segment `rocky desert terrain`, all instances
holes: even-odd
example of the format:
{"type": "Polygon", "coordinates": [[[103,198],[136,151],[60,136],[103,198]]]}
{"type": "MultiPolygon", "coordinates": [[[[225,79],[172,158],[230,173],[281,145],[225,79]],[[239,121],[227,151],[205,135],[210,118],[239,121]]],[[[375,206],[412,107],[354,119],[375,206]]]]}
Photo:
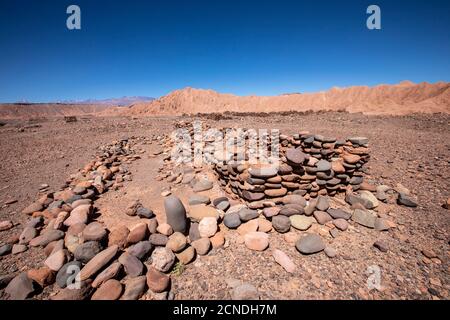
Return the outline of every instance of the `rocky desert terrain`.
{"type": "MultiPolygon", "coordinates": [[[[199,116],[154,115],[146,117],[149,104],[127,108],[130,116],[86,116],[68,124],[61,118],[3,120],[0,132],[0,299],[352,299],[449,299],[450,161],[450,117],[449,113],[394,115],[372,115],[334,111],[236,114],[207,114],[199,116]],[[364,183],[333,196],[293,194],[262,203],[244,201],[221,186],[217,175],[209,164],[198,167],[176,166],[171,156],[170,134],[181,124],[188,127],[195,120],[201,120],[204,127],[227,128],[279,129],[285,135],[294,136],[305,131],[313,133],[312,142],[325,148],[322,137],[367,137],[370,159],[364,167],[364,183]],[[81,289],[65,289],[69,266],[80,267],[81,289]],[[173,219],[184,209],[189,219],[180,221],[173,219]],[[279,213],[288,208],[294,215],[279,213]],[[190,228],[181,233],[185,222],[190,228]]],[[[427,99],[415,102],[424,105],[434,98],[433,105],[448,111],[448,84],[437,84],[427,99]]],[[[196,109],[180,108],[161,99],[149,103],[169,113],[196,113],[196,109]]],[[[415,87],[405,82],[399,90],[412,93],[415,87]]],[[[366,148],[347,146],[356,153],[366,148]]],[[[270,187],[284,189],[271,181],[270,187]]],[[[193,104],[203,104],[195,98],[193,104]]],[[[341,109],[343,103],[332,108],[341,109]]]]}

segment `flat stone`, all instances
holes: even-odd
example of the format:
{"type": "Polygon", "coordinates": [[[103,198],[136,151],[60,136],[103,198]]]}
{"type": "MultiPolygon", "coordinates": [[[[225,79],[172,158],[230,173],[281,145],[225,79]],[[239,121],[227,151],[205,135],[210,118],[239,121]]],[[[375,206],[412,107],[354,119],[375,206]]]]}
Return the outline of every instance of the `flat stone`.
{"type": "Polygon", "coordinates": [[[240,225],[237,230],[240,235],[244,235],[249,232],[256,232],[258,228],[259,225],[257,220],[255,219],[254,219],[240,225]]]}
{"type": "Polygon", "coordinates": [[[333,248],[334,247],[326,246],[324,250],[324,251],[327,256],[327,257],[332,258],[336,257],[337,253],[337,251],[333,248]]]}
{"type": "Polygon", "coordinates": [[[270,197],[281,197],[287,194],[287,189],[285,188],[280,188],[278,189],[266,189],[264,192],[264,194],[270,197]]]}
{"type": "Polygon", "coordinates": [[[291,260],[287,254],[280,250],[276,249],[274,249],[272,253],[273,256],[276,262],[282,266],[287,272],[292,273],[295,271],[296,267],[292,260],[291,260]]]}
{"type": "Polygon", "coordinates": [[[228,228],[233,229],[238,228],[241,223],[240,215],[237,213],[232,213],[228,214],[228,212],[224,217],[223,222],[228,228]]]}
{"type": "Polygon", "coordinates": [[[321,211],[326,211],[329,207],[329,201],[328,197],[322,196],[318,196],[316,204],[316,209],[320,210],[321,211]]]}
{"type": "Polygon", "coordinates": [[[325,244],[320,236],[316,234],[309,234],[299,239],[296,244],[296,247],[299,252],[303,254],[312,254],[317,253],[325,249],[325,244]]]}
{"type": "Polygon", "coordinates": [[[287,160],[292,163],[296,165],[302,165],[306,158],[306,155],[299,149],[295,149],[291,148],[287,150],[285,155],[287,160]]]}
{"type": "Polygon", "coordinates": [[[39,202],[34,202],[22,210],[22,214],[30,215],[34,213],[34,212],[38,212],[44,209],[44,206],[39,202]]]}
{"type": "Polygon", "coordinates": [[[328,208],[327,213],[334,219],[343,219],[348,220],[351,218],[352,214],[348,212],[341,209],[328,208]]]}
{"type": "Polygon", "coordinates": [[[261,232],[250,232],[244,235],[244,242],[247,247],[248,248],[252,250],[259,251],[264,251],[269,245],[269,237],[267,233],[261,232]]]}
{"type": "Polygon", "coordinates": [[[136,277],[142,275],[144,270],[144,266],[140,260],[136,257],[126,252],[124,252],[119,258],[118,260],[124,267],[125,272],[131,277],[136,277]]]}
{"type": "Polygon", "coordinates": [[[398,204],[403,205],[409,207],[417,207],[417,203],[408,196],[406,194],[400,193],[399,193],[397,201],[398,204]]]}
{"type": "Polygon", "coordinates": [[[3,220],[5,221],[0,221],[0,231],[5,231],[10,229],[13,228],[13,224],[12,221],[8,220],[3,220]]]}
{"type": "Polygon", "coordinates": [[[167,248],[163,247],[158,247],[156,248],[155,248],[151,256],[151,264],[155,269],[160,271],[163,272],[168,272],[171,268],[173,265],[175,261],[175,256],[171,250],[167,248]]]}
{"type": "Polygon", "coordinates": [[[265,198],[265,194],[262,192],[252,192],[245,190],[243,190],[242,193],[243,198],[248,201],[252,202],[254,201],[258,201],[264,198],[265,198]]]}
{"type": "Polygon", "coordinates": [[[79,273],[82,267],[82,263],[78,261],[72,261],[67,263],[66,263],[58,272],[56,276],[56,284],[61,288],[65,288],[68,284],[72,284],[75,282],[77,274],[79,273]]]}
{"type": "Polygon", "coordinates": [[[299,230],[304,231],[308,230],[315,221],[315,219],[314,218],[302,215],[294,215],[289,217],[291,224],[294,228],[299,230]]]}
{"type": "Polygon", "coordinates": [[[219,219],[219,214],[218,210],[212,207],[207,206],[203,205],[194,205],[196,206],[191,206],[189,212],[189,217],[193,220],[199,222],[204,218],[207,217],[213,217],[217,219],[219,219]]]}
{"type": "Polygon", "coordinates": [[[147,273],[146,277],[147,285],[152,292],[160,293],[166,291],[170,285],[170,277],[154,268],[150,267],[147,273]]]}
{"type": "Polygon", "coordinates": [[[102,248],[101,247],[100,243],[96,241],[89,241],[79,245],[74,252],[74,256],[75,260],[80,261],[85,264],[89,262],[92,258],[100,252],[102,248]]]}
{"type": "Polygon", "coordinates": [[[118,245],[113,245],[104,250],[99,253],[86,264],[81,271],[80,276],[81,281],[88,279],[110,262],[112,258],[114,258],[118,251],[118,245]]]}
{"type": "Polygon", "coordinates": [[[178,197],[172,195],[164,199],[164,205],[166,216],[167,223],[171,226],[174,231],[180,232],[184,234],[187,228],[187,224],[186,211],[184,205],[178,197]]]}
{"type": "Polygon", "coordinates": [[[390,225],[388,220],[380,218],[377,218],[376,217],[374,226],[377,231],[386,231],[390,229],[390,225]]]}
{"type": "Polygon", "coordinates": [[[361,225],[365,226],[369,228],[373,228],[375,227],[375,223],[376,217],[369,211],[359,209],[355,209],[351,219],[361,225]]]}
{"type": "Polygon", "coordinates": [[[64,225],[70,227],[70,226],[75,224],[82,223],[86,224],[92,211],[92,206],[90,205],[80,205],[71,211],[69,217],[64,221],[64,225]]]}
{"type": "Polygon", "coordinates": [[[122,249],[126,247],[127,242],[127,238],[130,232],[128,228],[124,225],[121,225],[112,230],[108,237],[108,246],[111,246],[116,245],[120,248],[122,249]]]}
{"type": "Polygon", "coordinates": [[[385,242],[381,240],[378,240],[374,242],[373,246],[382,252],[386,252],[388,251],[388,247],[386,243],[385,242]]]}
{"type": "Polygon", "coordinates": [[[164,246],[166,245],[168,241],[168,237],[164,235],[160,234],[151,234],[149,238],[150,243],[155,246],[164,246]]]}
{"type": "Polygon", "coordinates": [[[353,137],[346,139],[349,141],[353,144],[360,145],[367,145],[369,141],[368,138],[364,137],[353,137]]]}
{"type": "Polygon", "coordinates": [[[112,279],[119,275],[122,270],[122,264],[118,262],[114,262],[97,275],[94,280],[92,284],[92,285],[95,289],[110,279],[112,279]]]}
{"type": "Polygon", "coordinates": [[[332,217],[327,213],[323,211],[315,211],[313,215],[315,219],[316,219],[319,224],[323,225],[332,220],[332,217]]]}
{"type": "Polygon", "coordinates": [[[32,269],[28,270],[27,274],[28,278],[29,278],[37,283],[43,288],[51,284],[55,281],[55,273],[47,267],[46,268],[45,266],[38,269],[32,269]]]}
{"type": "Polygon", "coordinates": [[[85,227],[82,233],[83,239],[86,241],[101,241],[106,238],[107,233],[106,229],[104,225],[98,222],[92,222],[85,227]]]}
{"type": "Polygon", "coordinates": [[[206,179],[201,179],[194,182],[194,183],[192,188],[194,192],[200,192],[209,190],[213,188],[213,182],[206,179]]]}
{"type": "Polygon", "coordinates": [[[193,241],[191,244],[195,249],[198,255],[206,255],[210,249],[211,247],[211,240],[210,242],[209,238],[200,238],[200,239],[193,241]]]}
{"type": "Polygon", "coordinates": [[[344,219],[341,218],[333,220],[333,223],[339,230],[344,231],[348,229],[348,222],[344,219]]]}
{"type": "Polygon", "coordinates": [[[366,208],[368,209],[372,209],[373,208],[373,204],[368,200],[355,195],[350,193],[349,192],[346,196],[345,201],[352,205],[359,204],[360,204],[366,208]]]}
{"type": "Polygon", "coordinates": [[[267,207],[269,208],[264,208],[262,212],[265,217],[268,218],[272,218],[274,216],[278,215],[281,209],[282,208],[276,207],[267,207]]]}
{"type": "Polygon", "coordinates": [[[332,169],[331,163],[325,160],[319,160],[316,164],[316,170],[319,171],[328,171],[332,169]]]}
{"type": "Polygon", "coordinates": [[[49,300],[84,300],[88,298],[91,294],[93,290],[93,289],[91,285],[92,282],[89,278],[88,280],[82,281],[81,282],[78,290],[75,286],[75,288],[70,287],[72,288],[67,287],[59,291],[55,296],[51,296],[49,300]]]}
{"type": "Polygon", "coordinates": [[[211,202],[209,197],[207,196],[195,194],[190,196],[188,202],[189,200],[189,205],[193,205],[204,204],[208,204],[211,202]]]}
{"type": "Polygon", "coordinates": [[[91,299],[92,300],[115,300],[119,299],[119,298],[122,293],[123,288],[121,283],[117,280],[114,279],[110,279],[104,283],[96,290],[91,299]]]}
{"type": "Polygon", "coordinates": [[[249,167],[248,171],[251,176],[257,178],[261,178],[263,179],[270,178],[277,175],[278,171],[278,167],[277,166],[265,165],[261,165],[257,166],[249,167]]]}
{"type": "Polygon", "coordinates": [[[378,207],[379,203],[379,202],[376,197],[372,192],[364,190],[360,191],[359,192],[359,196],[364,199],[368,201],[372,204],[370,209],[377,207],[378,207]]]}
{"type": "Polygon", "coordinates": [[[39,236],[32,239],[29,243],[29,245],[33,247],[38,246],[45,246],[51,242],[64,238],[65,233],[63,231],[57,230],[49,230],[39,236]]]}
{"type": "Polygon", "coordinates": [[[241,221],[246,222],[256,218],[259,216],[258,212],[255,210],[250,209],[246,208],[242,208],[238,213],[241,221]]]}
{"type": "Polygon", "coordinates": [[[125,282],[125,289],[123,294],[120,299],[121,300],[138,300],[143,294],[145,290],[146,284],[146,276],[141,276],[129,279],[125,282]]]}
{"type": "Polygon", "coordinates": [[[136,225],[132,226],[129,233],[127,237],[127,243],[130,244],[134,244],[139,242],[145,239],[148,235],[148,228],[146,223],[142,222],[143,223],[137,223],[136,225]]]}
{"type": "Polygon", "coordinates": [[[28,250],[28,246],[27,245],[19,244],[14,244],[12,248],[11,253],[15,255],[18,254],[19,254],[28,250]]]}
{"type": "Polygon", "coordinates": [[[272,218],[272,225],[275,230],[280,233],[284,233],[289,231],[290,229],[291,224],[290,220],[287,216],[281,215],[277,215],[272,218]]]}
{"type": "Polygon", "coordinates": [[[306,205],[306,201],[304,197],[300,195],[293,194],[291,195],[287,195],[282,198],[282,203],[286,205],[289,204],[297,204],[303,207],[307,206],[306,205]]]}
{"type": "Polygon", "coordinates": [[[26,272],[22,272],[10,281],[5,290],[11,300],[24,300],[30,296],[35,290],[32,280],[28,277],[26,272]]]}

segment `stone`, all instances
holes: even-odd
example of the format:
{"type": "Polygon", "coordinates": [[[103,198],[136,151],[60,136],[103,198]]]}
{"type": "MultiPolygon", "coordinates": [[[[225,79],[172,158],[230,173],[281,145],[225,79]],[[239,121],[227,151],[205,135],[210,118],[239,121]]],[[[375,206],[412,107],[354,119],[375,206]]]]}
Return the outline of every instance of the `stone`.
{"type": "Polygon", "coordinates": [[[323,196],[319,196],[317,199],[316,205],[316,209],[322,211],[326,211],[329,207],[329,201],[327,197],[323,196]]]}
{"type": "Polygon", "coordinates": [[[291,163],[295,165],[302,165],[306,158],[306,155],[299,149],[295,149],[291,148],[287,150],[285,155],[287,160],[291,163]]]}
{"type": "Polygon", "coordinates": [[[247,190],[243,190],[242,193],[243,198],[248,201],[250,202],[262,200],[264,197],[265,199],[265,194],[262,192],[251,192],[247,190]]]}
{"type": "Polygon", "coordinates": [[[14,225],[13,225],[12,221],[8,220],[4,220],[6,221],[0,221],[0,231],[5,231],[10,229],[13,228],[14,225]]]}
{"type": "Polygon", "coordinates": [[[333,247],[327,246],[326,246],[324,250],[325,253],[327,257],[332,258],[336,257],[337,253],[337,252],[333,247]]]}
{"type": "Polygon", "coordinates": [[[325,244],[320,236],[316,234],[309,234],[299,239],[296,244],[296,247],[299,252],[303,254],[312,254],[317,253],[325,249],[325,244]]]}
{"type": "Polygon", "coordinates": [[[200,222],[203,218],[208,217],[213,217],[217,219],[215,220],[219,219],[219,214],[218,210],[212,207],[207,206],[203,205],[196,205],[191,207],[190,208],[189,212],[189,216],[193,221],[200,222]]]}
{"type": "Polygon", "coordinates": [[[8,294],[11,300],[24,300],[30,296],[35,290],[32,280],[28,277],[26,272],[22,272],[10,281],[6,287],[4,291],[8,294]]]}
{"type": "Polygon", "coordinates": [[[361,146],[366,145],[369,143],[368,138],[364,137],[353,137],[346,139],[349,141],[353,144],[361,146]]]}
{"type": "Polygon", "coordinates": [[[201,238],[199,232],[198,227],[198,223],[194,222],[192,222],[190,223],[189,232],[189,239],[191,242],[201,238]]]}
{"type": "Polygon", "coordinates": [[[150,209],[143,207],[139,207],[136,211],[136,215],[141,218],[145,218],[149,219],[155,216],[153,211],[150,209]]]}
{"type": "Polygon", "coordinates": [[[348,222],[344,219],[341,218],[333,220],[333,223],[335,227],[342,231],[344,231],[348,229],[348,222]]]}
{"type": "Polygon", "coordinates": [[[44,262],[45,266],[54,271],[59,271],[65,263],[66,261],[66,255],[65,250],[61,249],[51,254],[44,262]]]}
{"type": "Polygon", "coordinates": [[[282,266],[287,272],[292,273],[295,271],[296,267],[292,260],[291,260],[287,254],[280,250],[276,249],[274,249],[272,253],[273,256],[276,262],[282,266]]]}
{"type": "Polygon", "coordinates": [[[258,212],[255,210],[250,209],[246,208],[242,208],[239,212],[239,217],[241,221],[246,222],[256,218],[259,216],[258,212]]]}
{"type": "Polygon", "coordinates": [[[225,238],[223,232],[217,232],[214,236],[210,238],[211,244],[213,248],[218,248],[224,246],[225,242],[225,238]]]}
{"type": "Polygon", "coordinates": [[[328,208],[327,213],[334,219],[342,219],[349,220],[352,216],[352,214],[348,212],[341,209],[328,208]]]}
{"type": "Polygon", "coordinates": [[[284,233],[289,231],[290,229],[291,223],[289,217],[282,215],[277,215],[272,218],[272,225],[275,230],[280,233],[284,233]]]}
{"type": "Polygon", "coordinates": [[[372,192],[364,190],[360,191],[359,192],[359,196],[364,199],[368,201],[372,204],[370,209],[372,209],[378,207],[379,203],[378,199],[375,196],[372,192]]]}
{"type": "Polygon", "coordinates": [[[142,222],[143,223],[138,223],[132,227],[131,228],[129,233],[127,237],[127,243],[130,244],[134,244],[139,242],[143,240],[147,237],[148,233],[148,228],[146,223],[142,222]]]}
{"type": "Polygon", "coordinates": [[[267,233],[271,231],[272,230],[272,226],[271,222],[265,219],[261,218],[259,218],[258,221],[258,230],[259,232],[263,232],[267,233]]]}
{"type": "Polygon", "coordinates": [[[82,236],[85,241],[101,241],[106,238],[107,233],[106,229],[104,225],[98,222],[92,222],[85,227],[82,233],[82,236]]]}
{"type": "Polygon", "coordinates": [[[366,209],[372,209],[373,207],[373,206],[372,202],[368,200],[355,195],[351,193],[347,193],[345,198],[346,202],[347,202],[352,205],[359,204],[363,205],[366,209]]]}
{"type": "Polygon", "coordinates": [[[231,229],[235,229],[241,225],[241,221],[240,216],[238,213],[227,213],[224,217],[223,222],[225,225],[227,227],[231,229]]]}
{"type": "Polygon", "coordinates": [[[168,272],[171,268],[173,265],[175,261],[175,256],[171,250],[167,248],[163,247],[159,247],[155,248],[151,256],[151,266],[152,266],[157,270],[161,271],[162,272],[168,272]]]}
{"type": "Polygon", "coordinates": [[[213,182],[206,179],[200,179],[196,181],[195,181],[192,188],[194,192],[200,192],[209,190],[213,188],[213,182]]]}
{"type": "Polygon", "coordinates": [[[85,264],[89,262],[92,258],[100,252],[102,248],[101,247],[100,243],[96,241],[88,241],[77,246],[77,247],[74,252],[74,256],[75,260],[79,261],[85,264]]]}
{"type": "Polygon", "coordinates": [[[22,214],[30,215],[34,213],[34,212],[38,212],[44,209],[44,206],[39,202],[34,202],[27,207],[22,210],[22,214]]]}
{"type": "Polygon", "coordinates": [[[74,288],[69,288],[67,287],[59,291],[55,296],[51,296],[49,300],[84,300],[88,298],[91,294],[93,290],[91,283],[92,282],[89,278],[88,280],[79,282],[81,283],[78,289],[74,288]]]}
{"type": "Polygon", "coordinates": [[[144,259],[153,248],[153,246],[150,241],[140,241],[127,249],[127,252],[132,255],[141,260],[144,259]]]}
{"type": "Polygon", "coordinates": [[[3,256],[8,254],[11,253],[12,249],[13,246],[10,244],[6,244],[1,246],[0,247],[0,256],[3,256]]]}
{"type": "Polygon", "coordinates": [[[252,285],[247,283],[244,283],[237,286],[232,290],[231,295],[232,300],[259,300],[259,293],[257,289],[252,285]]]}
{"type": "Polygon", "coordinates": [[[126,247],[127,242],[127,238],[130,232],[128,228],[124,225],[121,225],[112,230],[108,237],[108,246],[111,246],[116,245],[120,248],[122,249],[126,247]]]}
{"type": "Polygon", "coordinates": [[[358,163],[361,159],[361,157],[357,155],[353,154],[344,154],[342,157],[346,163],[353,164],[354,164],[358,163]]]}
{"type": "Polygon", "coordinates": [[[376,218],[375,220],[374,227],[377,231],[386,231],[390,229],[391,227],[389,221],[385,219],[380,218],[376,218]]]}
{"type": "Polygon", "coordinates": [[[180,252],[175,254],[177,258],[181,263],[185,265],[190,263],[191,262],[192,262],[195,257],[195,249],[191,246],[189,246],[180,252]]]}
{"type": "Polygon", "coordinates": [[[261,232],[250,232],[244,235],[244,242],[247,248],[257,251],[264,251],[269,245],[269,237],[267,233],[261,232]]]}
{"type": "Polygon", "coordinates": [[[254,219],[240,225],[237,230],[240,235],[244,235],[249,232],[252,232],[257,231],[258,227],[258,221],[255,219],[254,219]]]}
{"type": "MultiPolygon", "coordinates": [[[[185,248],[187,244],[187,240],[185,236],[181,233],[179,232],[174,232],[169,238],[167,242],[166,247],[173,251],[174,252],[179,252],[185,248]]],[[[217,221],[213,218],[214,222],[216,222],[217,221]]]]}
{"type": "Polygon", "coordinates": [[[12,248],[11,253],[15,255],[18,254],[19,254],[28,250],[28,249],[27,245],[19,244],[14,244],[12,248]]]}
{"type": "Polygon", "coordinates": [[[217,231],[217,220],[213,217],[204,217],[206,218],[202,218],[199,224],[199,232],[201,237],[209,238],[210,237],[214,236],[214,235],[217,231]]]}
{"type": "Polygon", "coordinates": [[[43,288],[51,284],[55,281],[55,274],[52,270],[45,266],[38,269],[32,269],[28,270],[27,274],[28,278],[34,281],[40,285],[43,288]]]}
{"type": "Polygon", "coordinates": [[[149,232],[152,234],[157,232],[158,222],[156,218],[152,218],[150,219],[145,221],[147,224],[149,232]]]}
{"type": "Polygon", "coordinates": [[[0,275],[0,289],[2,289],[6,287],[10,282],[11,280],[15,278],[16,275],[14,273],[10,273],[12,274],[0,275]]]}
{"type": "Polygon", "coordinates": [[[369,211],[359,209],[355,209],[351,219],[359,224],[372,229],[375,227],[375,223],[376,217],[369,211]]]}
{"type": "Polygon", "coordinates": [[[450,209],[450,197],[448,198],[447,198],[446,202],[443,202],[445,203],[441,206],[446,209],[450,209]]]}
{"type": "Polygon", "coordinates": [[[81,200],[77,200],[71,203],[73,204],[70,205],[72,208],[73,209],[81,205],[88,205],[92,204],[92,200],[88,199],[79,199],[81,200]]]}
{"type": "Polygon", "coordinates": [[[226,197],[220,197],[215,199],[214,198],[213,204],[216,209],[220,210],[225,211],[230,207],[230,203],[226,197]]]}
{"type": "Polygon", "coordinates": [[[381,240],[378,240],[374,242],[373,246],[382,252],[386,252],[388,251],[388,247],[386,243],[385,242],[381,240]]]}
{"type": "Polygon", "coordinates": [[[78,223],[82,223],[86,224],[88,221],[89,217],[92,212],[92,206],[90,205],[80,205],[71,211],[69,217],[64,221],[64,225],[70,227],[70,226],[78,223]]]}
{"type": "Polygon", "coordinates": [[[267,207],[269,208],[264,208],[262,212],[265,217],[268,218],[272,218],[274,216],[278,215],[281,209],[282,208],[276,207],[267,207]]]}
{"type": "Polygon", "coordinates": [[[64,232],[59,230],[49,230],[39,236],[32,239],[29,243],[29,245],[33,247],[38,246],[45,246],[51,242],[64,238],[64,232]]]}
{"type": "Polygon", "coordinates": [[[125,213],[129,216],[135,216],[138,208],[141,207],[141,204],[139,200],[133,200],[127,207],[125,211],[125,213]]]}
{"type": "Polygon", "coordinates": [[[168,237],[164,235],[160,234],[151,234],[149,238],[150,243],[155,246],[164,246],[166,245],[168,241],[168,237]]]}
{"type": "Polygon", "coordinates": [[[285,188],[281,188],[277,189],[266,189],[263,193],[269,197],[281,197],[287,194],[287,189],[285,188]]]}
{"type": "Polygon", "coordinates": [[[144,266],[140,260],[136,257],[132,255],[127,252],[124,252],[119,258],[118,260],[124,267],[125,272],[131,277],[136,277],[142,275],[144,268],[144,266]]]}
{"type": "Polygon", "coordinates": [[[167,291],[170,285],[170,277],[167,275],[159,271],[154,268],[150,267],[147,273],[146,277],[147,285],[151,291],[158,293],[162,292],[167,291]]]}
{"type": "Polygon", "coordinates": [[[114,262],[97,275],[91,285],[95,288],[99,287],[99,286],[110,279],[112,279],[119,275],[122,270],[122,264],[118,262],[114,262]]]}
{"type": "Polygon", "coordinates": [[[202,204],[206,204],[206,205],[210,203],[210,198],[207,196],[195,194],[190,196],[188,201],[190,206],[195,205],[202,204]]]}
{"type": "Polygon", "coordinates": [[[138,300],[143,294],[145,289],[146,283],[146,276],[139,276],[139,277],[128,279],[125,283],[125,289],[123,294],[120,299],[121,300],[138,300]]]}
{"type": "Polygon", "coordinates": [[[211,247],[211,242],[209,238],[201,238],[191,242],[192,248],[193,246],[197,253],[197,254],[202,255],[206,255],[210,249],[211,247]]]}
{"type": "Polygon", "coordinates": [[[104,250],[99,253],[86,264],[81,271],[80,276],[80,280],[83,281],[89,278],[95,274],[112,260],[116,255],[118,251],[118,245],[113,245],[104,250]]]}
{"type": "Polygon", "coordinates": [[[117,280],[114,279],[110,279],[104,283],[96,290],[91,299],[92,300],[115,300],[119,299],[119,298],[122,293],[123,288],[121,283],[117,280]]]}
{"type": "Polygon", "coordinates": [[[315,211],[313,215],[316,220],[319,224],[323,225],[332,220],[332,218],[327,212],[321,211],[315,211]]]}
{"type": "Polygon", "coordinates": [[[325,160],[319,160],[316,164],[316,170],[319,171],[324,172],[322,171],[327,171],[331,170],[331,163],[325,160]]]}
{"type": "Polygon", "coordinates": [[[257,165],[259,166],[254,166],[249,168],[248,171],[251,176],[255,178],[267,179],[277,175],[278,171],[278,167],[274,165],[257,165]]]}
{"type": "Polygon", "coordinates": [[[315,221],[316,220],[312,217],[305,216],[301,215],[294,215],[289,217],[291,224],[294,228],[299,230],[304,231],[308,230],[315,221]]]}
{"type": "Polygon", "coordinates": [[[166,216],[167,223],[171,226],[174,231],[178,232],[185,233],[187,228],[187,224],[186,211],[184,205],[178,197],[172,195],[164,199],[164,205],[166,216]]]}
{"type": "Polygon", "coordinates": [[[399,193],[397,201],[398,204],[403,205],[409,207],[417,207],[417,203],[408,196],[406,194],[400,193],[399,193]]]}
{"type": "Polygon", "coordinates": [[[170,225],[166,223],[163,223],[157,226],[156,231],[166,236],[171,236],[169,235],[173,234],[173,230],[171,226],[170,225]]]}
{"type": "Polygon", "coordinates": [[[293,194],[291,195],[287,195],[282,198],[282,203],[285,205],[292,204],[296,204],[301,206],[304,207],[306,206],[306,201],[304,197],[300,195],[293,194]]]}
{"type": "Polygon", "coordinates": [[[69,284],[73,283],[76,278],[77,275],[80,271],[82,267],[82,263],[78,261],[72,261],[67,263],[66,263],[58,272],[56,276],[56,283],[60,288],[64,288],[69,284]]]}

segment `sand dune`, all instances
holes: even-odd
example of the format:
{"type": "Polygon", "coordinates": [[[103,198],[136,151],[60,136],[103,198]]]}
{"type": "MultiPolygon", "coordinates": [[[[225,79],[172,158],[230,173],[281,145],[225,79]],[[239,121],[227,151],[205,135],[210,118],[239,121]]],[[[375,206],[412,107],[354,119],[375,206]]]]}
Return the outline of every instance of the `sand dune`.
{"type": "Polygon", "coordinates": [[[357,86],[345,88],[334,88],[324,92],[299,94],[287,94],[276,96],[240,96],[219,93],[212,90],[208,90],[189,88],[174,91],[169,94],[149,103],[138,103],[125,110],[123,114],[132,115],[149,115],[195,113],[206,113],[230,111],[237,112],[254,112],[324,110],[345,110],[349,112],[362,112],[368,114],[388,114],[397,115],[417,112],[424,113],[432,113],[439,112],[450,113],[450,82],[440,82],[433,84],[424,82],[416,84],[406,80],[396,85],[379,85],[374,87],[362,86],[357,86]]]}

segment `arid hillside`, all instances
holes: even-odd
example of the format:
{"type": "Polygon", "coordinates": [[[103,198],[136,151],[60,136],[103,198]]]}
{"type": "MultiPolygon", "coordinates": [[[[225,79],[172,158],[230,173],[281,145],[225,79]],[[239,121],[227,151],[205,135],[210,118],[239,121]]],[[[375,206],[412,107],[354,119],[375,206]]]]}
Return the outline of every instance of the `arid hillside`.
{"type": "Polygon", "coordinates": [[[374,87],[362,86],[357,86],[345,88],[334,88],[325,92],[298,94],[287,94],[276,96],[240,96],[219,93],[212,90],[208,90],[189,88],[174,91],[167,95],[149,103],[138,103],[123,111],[127,115],[149,115],[162,114],[177,115],[182,114],[222,112],[226,111],[239,112],[261,112],[323,110],[344,110],[352,113],[357,112],[362,112],[366,114],[390,114],[394,115],[414,113],[434,113],[439,112],[450,113],[450,82],[439,82],[434,84],[426,83],[415,84],[409,81],[405,81],[395,85],[379,85],[374,87]]]}
{"type": "Polygon", "coordinates": [[[105,105],[74,104],[24,104],[16,103],[14,104],[0,104],[0,119],[18,119],[41,118],[50,118],[55,117],[70,116],[93,115],[109,108],[116,109],[116,107],[105,105]]]}

